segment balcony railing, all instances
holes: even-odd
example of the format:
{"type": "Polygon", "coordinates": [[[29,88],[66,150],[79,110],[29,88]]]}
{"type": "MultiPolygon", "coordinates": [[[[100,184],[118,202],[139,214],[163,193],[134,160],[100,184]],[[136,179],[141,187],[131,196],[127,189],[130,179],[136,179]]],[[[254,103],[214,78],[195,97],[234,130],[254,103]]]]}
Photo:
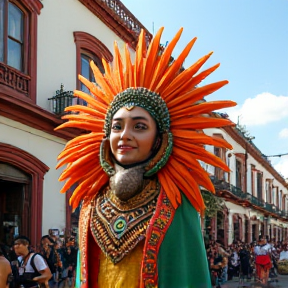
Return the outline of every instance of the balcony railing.
{"type": "Polygon", "coordinates": [[[212,182],[217,190],[222,191],[220,190],[225,190],[230,192],[234,195],[242,200],[247,200],[252,204],[260,208],[264,208],[265,210],[269,212],[280,216],[281,217],[288,218],[288,211],[283,210],[279,209],[276,205],[268,203],[254,196],[249,193],[246,193],[241,190],[241,188],[239,188],[222,180],[218,180],[216,177],[212,176],[211,178],[212,182]]]}
{"type": "Polygon", "coordinates": [[[73,91],[64,91],[64,86],[62,83],[60,88],[61,89],[56,91],[56,95],[54,97],[47,99],[50,101],[51,105],[51,111],[55,114],[59,116],[61,116],[65,114],[65,108],[72,105],[73,103],[73,99],[77,97],[73,96],[73,91]]]}

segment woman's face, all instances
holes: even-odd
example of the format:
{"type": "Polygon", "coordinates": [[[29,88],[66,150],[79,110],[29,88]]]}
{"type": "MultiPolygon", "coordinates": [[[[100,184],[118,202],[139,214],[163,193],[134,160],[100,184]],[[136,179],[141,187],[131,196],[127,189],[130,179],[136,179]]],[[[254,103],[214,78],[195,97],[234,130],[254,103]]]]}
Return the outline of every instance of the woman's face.
{"type": "Polygon", "coordinates": [[[112,153],[117,161],[124,165],[129,165],[145,161],[152,153],[152,148],[156,138],[157,130],[155,121],[149,113],[144,109],[140,107],[135,107],[130,111],[123,107],[116,112],[112,120],[110,139],[110,145],[112,153]]]}

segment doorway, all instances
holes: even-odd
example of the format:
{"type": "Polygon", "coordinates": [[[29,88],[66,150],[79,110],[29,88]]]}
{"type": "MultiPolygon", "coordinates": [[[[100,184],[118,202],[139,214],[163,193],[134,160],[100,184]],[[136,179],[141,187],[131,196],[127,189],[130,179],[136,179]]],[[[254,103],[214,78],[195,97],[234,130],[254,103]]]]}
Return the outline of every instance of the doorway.
{"type": "Polygon", "coordinates": [[[0,242],[10,247],[13,243],[14,238],[18,235],[22,235],[29,236],[29,223],[30,215],[29,210],[30,196],[29,189],[30,185],[29,176],[22,171],[13,166],[6,163],[0,163],[0,242]]]}

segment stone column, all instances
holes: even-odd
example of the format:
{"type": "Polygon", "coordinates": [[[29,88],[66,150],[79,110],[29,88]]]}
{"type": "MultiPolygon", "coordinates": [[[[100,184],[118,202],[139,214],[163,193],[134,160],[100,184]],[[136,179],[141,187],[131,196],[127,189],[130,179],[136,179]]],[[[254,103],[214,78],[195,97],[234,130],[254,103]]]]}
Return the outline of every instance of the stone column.
{"type": "Polygon", "coordinates": [[[229,245],[232,243],[233,239],[233,214],[231,213],[229,213],[228,218],[228,224],[227,222],[228,226],[227,224],[228,228],[227,226],[228,230],[227,228],[228,236],[228,243],[226,244],[225,242],[226,246],[228,244],[229,245]]]}
{"type": "Polygon", "coordinates": [[[271,229],[271,239],[273,239],[275,237],[274,232],[274,224],[271,223],[270,225],[271,229]]]}
{"type": "Polygon", "coordinates": [[[250,217],[248,220],[248,243],[251,243],[252,241],[252,225],[250,217]]]}
{"type": "Polygon", "coordinates": [[[266,217],[264,217],[264,233],[263,231],[265,238],[268,234],[268,218],[266,217]]]}
{"type": "Polygon", "coordinates": [[[261,225],[259,220],[257,220],[256,223],[256,230],[255,237],[257,241],[259,238],[259,229],[261,226],[259,225],[261,225]]]}

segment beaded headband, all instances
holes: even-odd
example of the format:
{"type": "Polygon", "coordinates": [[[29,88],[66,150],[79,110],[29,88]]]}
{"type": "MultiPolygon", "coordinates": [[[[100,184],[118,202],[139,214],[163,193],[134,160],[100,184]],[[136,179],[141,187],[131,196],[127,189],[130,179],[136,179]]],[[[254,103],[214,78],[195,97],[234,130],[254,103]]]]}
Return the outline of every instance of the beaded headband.
{"type": "Polygon", "coordinates": [[[170,118],[169,111],[167,107],[166,103],[160,96],[160,95],[143,87],[138,87],[136,88],[129,88],[117,94],[111,103],[106,115],[104,129],[106,138],[110,136],[111,126],[112,119],[115,113],[121,108],[126,107],[131,108],[137,106],[147,110],[157,123],[160,133],[170,130],[170,118]]]}

